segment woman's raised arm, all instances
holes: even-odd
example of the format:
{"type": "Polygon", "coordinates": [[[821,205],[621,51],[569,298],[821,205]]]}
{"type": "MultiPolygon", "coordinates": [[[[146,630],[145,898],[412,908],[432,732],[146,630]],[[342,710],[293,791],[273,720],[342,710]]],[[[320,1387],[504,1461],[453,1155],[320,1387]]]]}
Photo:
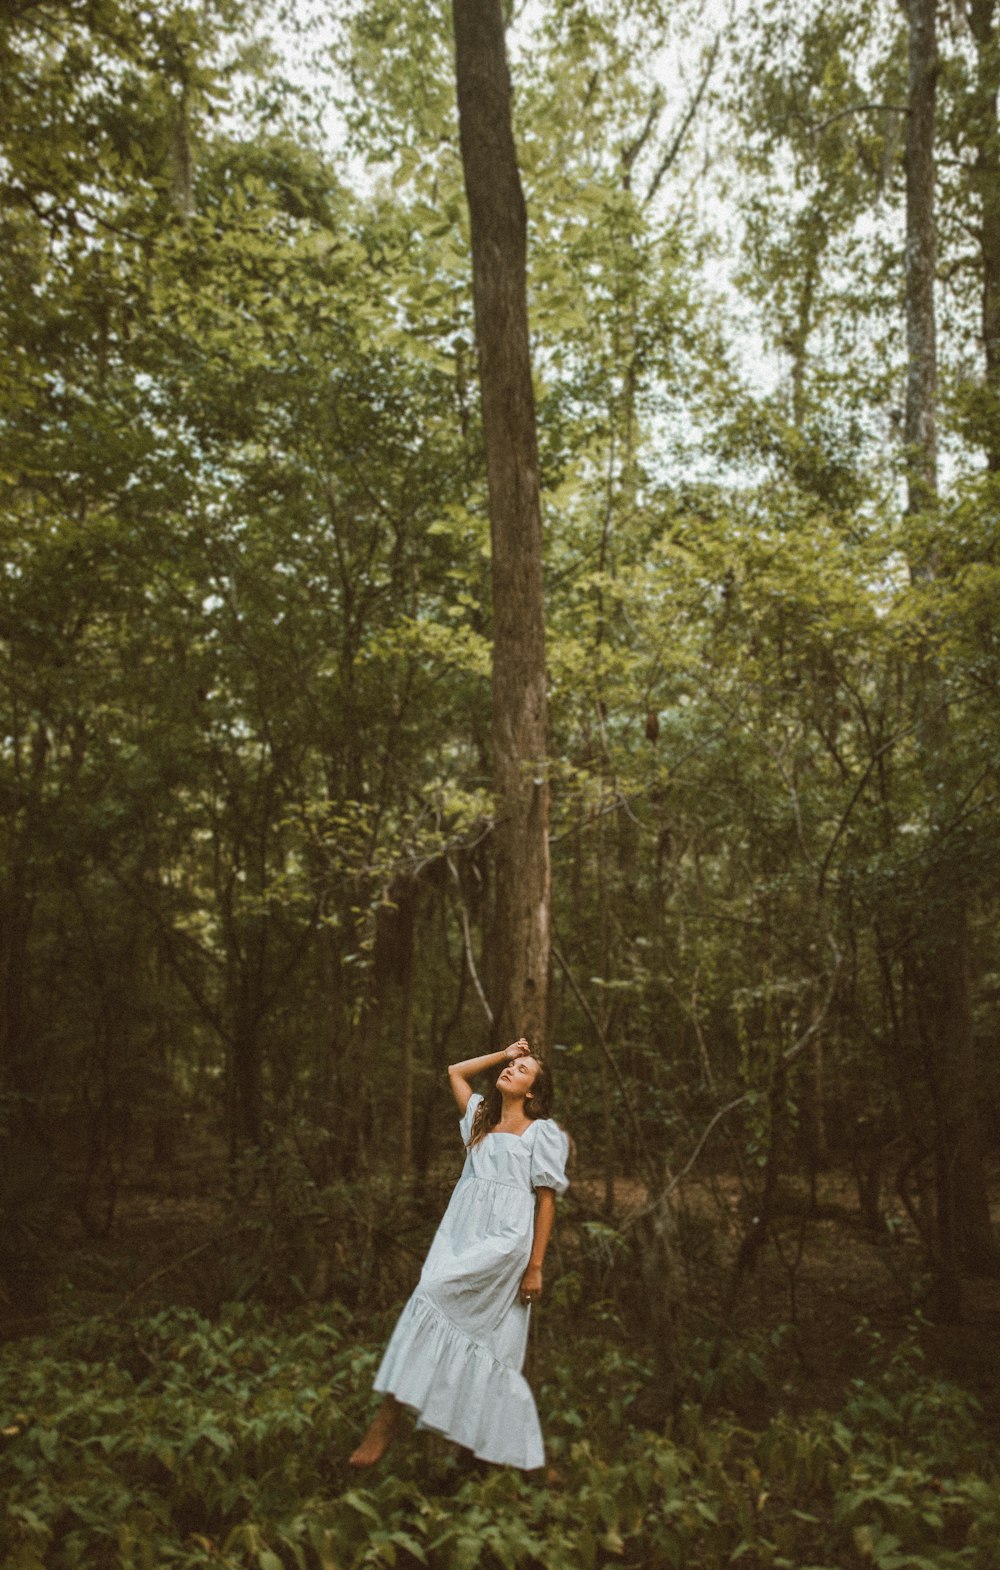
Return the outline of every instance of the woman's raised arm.
{"type": "Polygon", "coordinates": [[[531,1053],[526,1039],[522,1037],[518,1041],[499,1051],[487,1054],[448,1066],[448,1073],[451,1089],[460,1110],[464,1114],[472,1093],[469,1081],[478,1074],[508,1059],[514,1059],[531,1053]]]}

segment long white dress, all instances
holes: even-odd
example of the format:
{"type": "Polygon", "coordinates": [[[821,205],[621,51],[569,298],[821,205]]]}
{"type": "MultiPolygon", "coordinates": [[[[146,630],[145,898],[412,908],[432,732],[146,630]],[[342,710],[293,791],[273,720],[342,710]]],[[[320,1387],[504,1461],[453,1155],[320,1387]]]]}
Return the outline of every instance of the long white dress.
{"type": "MultiPolygon", "coordinates": [[[[519,1303],[519,1288],[534,1241],[535,1188],[548,1187],[561,1194],[568,1186],[565,1172],[567,1137],[552,1119],[537,1119],[520,1135],[492,1131],[467,1153],[465,1164],[431,1246],[417,1286],[398,1319],[373,1383],[376,1391],[390,1393],[418,1414],[418,1426],[440,1433],[489,1462],[531,1469],[544,1464],[544,1449],[534,1398],[522,1373],[531,1309],[519,1303]]],[[[473,1094],[459,1126],[467,1146],[480,1096],[473,1094]]]]}

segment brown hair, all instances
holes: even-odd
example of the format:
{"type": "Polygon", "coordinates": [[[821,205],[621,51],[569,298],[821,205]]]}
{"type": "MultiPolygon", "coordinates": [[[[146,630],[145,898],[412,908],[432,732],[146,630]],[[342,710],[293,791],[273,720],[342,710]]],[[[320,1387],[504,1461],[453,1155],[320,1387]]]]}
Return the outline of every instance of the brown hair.
{"type": "MultiPolygon", "coordinates": [[[[533,1057],[538,1065],[536,1075],[530,1087],[530,1099],[526,1098],[524,1104],[525,1116],[532,1120],[550,1117],[553,1099],[553,1085],[551,1072],[544,1061],[532,1053],[533,1057]]],[[[476,1110],[468,1143],[470,1149],[479,1143],[499,1121],[502,1111],[502,1095],[495,1081],[476,1110]]],[[[503,1072],[508,1065],[504,1063],[499,1072],[503,1072]]]]}

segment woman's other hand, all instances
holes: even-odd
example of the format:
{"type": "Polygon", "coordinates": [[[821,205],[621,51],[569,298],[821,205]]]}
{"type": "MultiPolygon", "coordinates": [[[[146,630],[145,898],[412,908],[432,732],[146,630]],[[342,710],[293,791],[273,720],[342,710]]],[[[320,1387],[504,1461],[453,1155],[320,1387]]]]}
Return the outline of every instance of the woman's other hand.
{"type": "Polygon", "coordinates": [[[542,1267],[533,1265],[529,1265],[522,1278],[519,1291],[520,1300],[522,1304],[527,1305],[538,1300],[542,1294],[543,1286],[542,1267]]]}

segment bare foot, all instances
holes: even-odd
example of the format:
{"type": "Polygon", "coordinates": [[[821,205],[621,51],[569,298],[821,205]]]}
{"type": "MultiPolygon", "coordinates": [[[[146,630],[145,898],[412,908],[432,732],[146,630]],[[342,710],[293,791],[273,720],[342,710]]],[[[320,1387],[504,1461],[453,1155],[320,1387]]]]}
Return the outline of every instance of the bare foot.
{"type": "Polygon", "coordinates": [[[349,1464],[358,1468],[374,1465],[383,1457],[394,1437],[401,1413],[401,1405],[388,1395],[379,1407],[369,1428],[359,1445],[349,1458],[349,1464]]]}

